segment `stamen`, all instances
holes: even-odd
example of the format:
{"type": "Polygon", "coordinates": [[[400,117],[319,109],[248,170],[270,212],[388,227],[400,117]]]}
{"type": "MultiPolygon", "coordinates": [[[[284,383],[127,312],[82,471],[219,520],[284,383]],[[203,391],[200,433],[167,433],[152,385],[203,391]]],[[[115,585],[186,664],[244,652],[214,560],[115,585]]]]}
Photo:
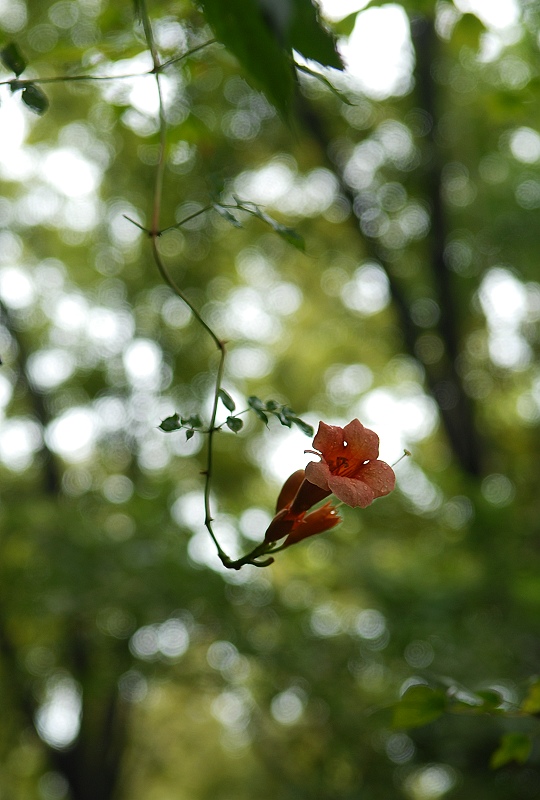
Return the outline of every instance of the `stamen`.
{"type": "Polygon", "coordinates": [[[407,457],[411,456],[411,452],[409,450],[405,449],[404,450],[403,455],[395,462],[391,465],[392,469],[394,467],[401,461],[406,457],[407,457]]]}

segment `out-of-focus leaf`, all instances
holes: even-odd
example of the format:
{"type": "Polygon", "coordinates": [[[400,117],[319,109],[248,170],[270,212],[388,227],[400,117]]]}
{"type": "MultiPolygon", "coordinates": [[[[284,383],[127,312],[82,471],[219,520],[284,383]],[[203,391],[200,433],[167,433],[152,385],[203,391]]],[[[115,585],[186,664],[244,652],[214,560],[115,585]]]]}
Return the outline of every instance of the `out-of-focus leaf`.
{"type": "Polygon", "coordinates": [[[281,410],[277,412],[276,411],[276,415],[279,420],[283,426],[290,428],[292,423],[288,415],[286,414],[281,410]]]}
{"type": "Polygon", "coordinates": [[[134,12],[135,18],[139,21],[141,21],[142,17],[142,0],[132,0],[134,8],[134,12]]]}
{"type": "Polygon", "coordinates": [[[235,402],[232,398],[224,389],[219,389],[219,397],[225,407],[231,412],[235,410],[236,406],[235,402]]]}
{"type": "Polygon", "coordinates": [[[49,106],[49,102],[47,97],[43,91],[39,87],[34,84],[29,84],[22,90],[22,100],[31,110],[39,115],[43,115],[47,110],[49,106]]]}
{"type": "Polygon", "coordinates": [[[394,706],[393,723],[394,728],[410,728],[422,726],[439,718],[447,708],[447,696],[443,690],[436,690],[424,685],[416,685],[407,689],[400,701],[394,706]]]}
{"type": "Polygon", "coordinates": [[[457,22],[453,30],[452,36],[453,42],[459,46],[467,46],[476,50],[479,44],[480,36],[487,30],[481,21],[475,14],[465,12],[457,22]]]}
{"type": "Polygon", "coordinates": [[[187,441],[191,439],[194,436],[195,432],[193,429],[190,429],[186,430],[186,439],[187,441]]]}
{"type": "Polygon", "coordinates": [[[531,685],[528,692],[521,705],[521,710],[530,714],[540,714],[540,681],[537,681],[531,685]]]}
{"type": "Polygon", "coordinates": [[[340,70],[344,68],[340,57],[336,50],[335,41],[331,32],[325,28],[320,19],[317,8],[310,0],[293,0],[292,4],[293,10],[289,30],[289,46],[308,59],[312,59],[325,66],[333,67],[340,70]]]}
{"type": "Polygon", "coordinates": [[[253,213],[266,223],[271,226],[274,231],[286,241],[300,251],[305,251],[305,241],[297,232],[277,221],[257,206],[253,205],[253,213]]]}
{"type": "Polygon", "coordinates": [[[0,59],[5,67],[13,72],[17,77],[25,70],[27,63],[16,44],[11,42],[0,51],[0,59]]]}
{"type": "Polygon", "coordinates": [[[226,208],[215,202],[213,205],[214,210],[218,213],[231,224],[235,227],[240,228],[244,227],[242,225],[230,211],[226,208]]]}
{"type": "Polygon", "coordinates": [[[492,756],[490,762],[491,768],[496,769],[512,761],[522,764],[526,762],[530,754],[532,747],[531,739],[528,735],[518,732],[514,732],[503,735],[499,746],[492,756]]]}
{"type": "Polygon", "coordinates": [[[163,420],[158,427],[165,432],[170,432],[175,431],[181,429],[182,425],[179,415],[176,413],[163,420]]]}
{"type": "Polygon", "coordinates": [[[243,428],[243,422],[240,418],[236,417],[229,416],[226,420],[226,424],[229,429],[235,433],[239,431],[243,428]]]}
{"type": "Polygon", "coordinates": [[[348,105],[353,105],[346,95],[342,93],[322,74],[304,65],[297,64],[297,70],[309,75],[317,80],[327,87],[330,91],[342,101],[348,105]]]}
{"type": "Polygon", "coordinates": [[[290,421],[298,427],[305,434],[310,437],[314,435],[314,430],[312,426],[297,417],[290,417],[290,421]]]}
{"type": "Polygon", "coordinates": [[[254,78],[270,100],[285,118],[289,118],[294,88],[294,76],[291,57],[279,41],[264,15],[261,6],[256,0],[200,0],[205,15],[217,38],[234,54],[248,74],[254,78]]]}
{"type": "Polygon", "coordinates": [[[248,399],[248,404],[250,407],[263,422],[267,425],[268,423],[268,417],[265,412],[266,406],[261,399],[255,396],[250,396],[248,399]]]}
{"type": "Polygon", "coordinates": [[[481,699],[483,703],[481,707],[483,711],[494,710],[500,707],[504,700],[502,696],[499,692],[492,690],[481,690],[474,693],[481,699]]]}
{"type": "Polygon", "coordinates": [[[182,420],[182,424],[193,428],[197,428],[202,426],[202,422],[199,416],[196,414],[182,420]]]}
{"type": "Polygon", "coordinates": [[[335,34],[339,36],[344,36],[348,37],[352,32],[354,28],[358,14],[358,12],[354,12],[342,19],[342,20],[332,23],[332,28],[335,34]]]}

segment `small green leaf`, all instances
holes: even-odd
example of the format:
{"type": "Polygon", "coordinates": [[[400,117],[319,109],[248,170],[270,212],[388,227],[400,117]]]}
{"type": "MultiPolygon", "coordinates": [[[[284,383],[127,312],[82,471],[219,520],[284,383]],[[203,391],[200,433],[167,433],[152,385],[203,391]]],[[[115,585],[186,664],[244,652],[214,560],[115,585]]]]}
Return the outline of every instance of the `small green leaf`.
{"type": "Polygon", "coordinates": [[[303,433],[310,437],[314,436],[314,430],[312,426],[297,417],[290,417],[291,422],[295,424],[303,433]]]}
{"type": "Polygon", "coordinates": [[[240,418],[236,417],[229,416],[226,420],[226,424],[229,429],[235,433],[239,431],[243,428],[243,422],[240,418]]]}
{"type": "Polygon", "coordinates": [[[287,415],[281,410],[277,412],[276,411],[276,415],[282,425],[286,427],[291,428],[291,421],[288,415],[287,415]]]}
{"type": "Polygon", "coordinates": [[[261,399],[256,396],[249,396],[247,400],[249,406],[254,410],[265,410],[267,406],[261,399]]]}
{"type": "Polygon", "coordinates": [[[235,410],[236,406],[234,401],[230,395],[223,389],[220,389],[218,393],[219,397],[226,408],[231,412],[235,410]]]}
{"type": "Polygon", "coordinates": [[[324,75],[309,68],[304,65],[296,64],[297,70],[313,77],[324,85],[338,98],[347,105],[352,106],[353,104],[344,93],[340,92],[324,75]]]}
{"type": "Polygon", "coordinates": [[[540,714],[540,681],[537,681],[531,685],[528,692],[521,705],[521,710],[530,714],[540,714]]]}
{"type": "Polygon", "coordinates": [[[350,36],[355,26],[358,14],[358,10],[346,16],[344,19],[332,23],[332,28],[335,34],[339,36],[350,36]]]}
{"type": "Polygon", "coordinates": [[[282,238],[297,249],[303,252],[305,251],[305,242],[302,236],[292,229],[280,223],[257,206],[253,206],[253,213],[266,223],[282,238]]]}
{"type": "Polygon", "coordinates": [[[242,225],[230,211],[226,208],[217,203],[213,203],[213,207],[216,212],[225,219],[236,228],[242,228],[242,225]]]}
{"type": "Polygon", "coordinates": [[[17,77],[25,70],[27,63],[16,44],[14,42],[10,43],[0,51],[0,59],[5,67],[13,72],[17,77]]]}
{"type": "Polygon", "coordinates": [[[268,423],[268,418],[264,411],[266,407],[262,400],[255,396],[250,396],[247,401],[249,406],[256,414],[267,426],[268,423]]]}
{"type": "Polygon", "coordinates": [[[266,402],[266,406],[265,406],[267,411],[274,412],[278,410],[276,409],[279,409],[280,404],[278,403],[274,400],[270,400],[266,402]]]}
{"type": "Polygon", "coordinates": [[[186,432],[186,441],[188,441],[194,436],[195,432],[193,429],[187,429],[186,432]]]}
{"type": "Polygon", "coordinates": [[[47,110],[49,106],[48,98],[40,88],[34,84],[27,84],[22,93],[22,99],[25,104],[29,108],[34,112],[40,115],[44,114],[47,110]]]}
{"type": "Polygon", "coordinates": [[[171,416],[163,420],[158,428],[165,432],[170,432],[178,430],[182,427],[182,424],[178,413],[176,413],[171,416]]]}
{"type": "Polygon", "coordinates": [[[503,696],[498,692],[494,690],[482,690],[474,692],[483,702],[482,709],[483,711],[499,709],[504,700],[503,696]]]}
{"type": "Polygon", "coordinates": [[[195,414],[186,419],[182,418],[182,425],[187,426],[194,428],[201,427],[203,423],[200,418],[199,415],[195,414]]]}
{"type": "Polygon", "coordinates": [[[422,726],[439,718],[444,712],[447,706],[447,699],[444,691],[438,690],[437,691],[426,685],[414,685],[407,690],[401,699],[394,707],[393,724],[394,728],[410,728],[422,726]]]}
{"type": "Polygon", "coordinates": [[[532,747],[532,743],[531,739],[528,735],[517,732],[513,732],[504,735],[498,748],[493,754],[490,761],[490,765],[494,770],[512,761],[522,764],[526,762],[530,754],[532,747]]]}

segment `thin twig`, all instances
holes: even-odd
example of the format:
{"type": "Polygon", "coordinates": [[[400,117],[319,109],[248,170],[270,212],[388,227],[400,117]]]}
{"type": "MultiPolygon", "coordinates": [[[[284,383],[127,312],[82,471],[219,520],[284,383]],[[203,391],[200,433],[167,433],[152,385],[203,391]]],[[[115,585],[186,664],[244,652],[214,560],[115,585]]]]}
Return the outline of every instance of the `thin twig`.
{"type": "Polygon", "coordinates": [[[32,84],[49,84],[65,82],[90,81],[106,81],[121,80],[151,76],[161,72],[171,66],[185,59],[204,48],[218,42],[215,38],[194,47],[182,54],[162,63],[154,64],[152,69],[144,72],[101,76],[85,74],[86,75],[68,75],[40,78],[41,77],[22,79],[17,77],[11,79],[0,81],[0,86],[9,85],[13,91],[23,89],[32,84]]]}
{"type": "Polygon", "coordinates": [[[216,376],[213,405],[208,434],[204,495],[205,517],[205,525],[213,541],[220,559],[226,567],[233,563],[221,547],[213,531],[211,505],[211,483],[213,471],[213,442],[216,431],[216,420],[226,352],[225,344],[208,324],[171,277],[159,253],[156,241],[160,235],[160,216],[164,175],[166,162],[167,128],[163,95],[160,82],[160,72],[162,68],[153,35],[151,23],[148,14],[145,0],[141,0],[141,16],[145,37],[152,57],[159,101],[159,113],[160,133],[159,156],[156,171],[150,235],[152,240],[152,250],[155,262],[162,277],[180,299],[185,302],[198,321],[212,339],[220,352],[220,358],[216,376]]]}

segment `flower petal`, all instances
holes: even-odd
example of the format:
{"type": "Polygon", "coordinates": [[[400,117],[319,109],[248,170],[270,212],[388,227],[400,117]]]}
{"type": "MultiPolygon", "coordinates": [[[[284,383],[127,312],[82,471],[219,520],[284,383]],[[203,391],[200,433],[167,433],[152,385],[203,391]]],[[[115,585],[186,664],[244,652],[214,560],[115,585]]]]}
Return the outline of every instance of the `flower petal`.
{"type": "Polygon", "coordinates": [[[378,460],[373,460],[361,467],[358,474],[358,479],[368,485],[373,491],[375,497],[380,497],[389,494],[395,487],[396,480],[394,471],[386,462],[378,460]]]}
{"type": "Polygon", "coordinates": [[[323,458],[328,461],[335,461],[337,456],[342,455],[343,447],[343,427],[328,425],[321,421],[319,424],[318,430],[313,440],[313,447],[323,454],[323,458]]]}
{"type": "Polygon", "coordinates": [[[356,459],[360,462],[377,459],[379,452],[379,437],[375,432],[363,426],[358,419],[354,419],[343,428],[343,439],[347,444],[348,457],[350,461],[356,459]]]}
{"type": "Polygon", "coordinates": [[[324,462],[311,462],[307,464],[305,472],[306,478],[309,482],[318,486],[322,489],[329,489],[329,480],[331,477],[331,473],[328,465],[324,462]]]}
{"type": "Polygon", "coordinates": [[[359,507],[364,508],[370,505],[376,496],[372,488],[367,484],[358,479],[337,476],[329,478],[329,487],[338,499],[351,507],[359,507]]]}

